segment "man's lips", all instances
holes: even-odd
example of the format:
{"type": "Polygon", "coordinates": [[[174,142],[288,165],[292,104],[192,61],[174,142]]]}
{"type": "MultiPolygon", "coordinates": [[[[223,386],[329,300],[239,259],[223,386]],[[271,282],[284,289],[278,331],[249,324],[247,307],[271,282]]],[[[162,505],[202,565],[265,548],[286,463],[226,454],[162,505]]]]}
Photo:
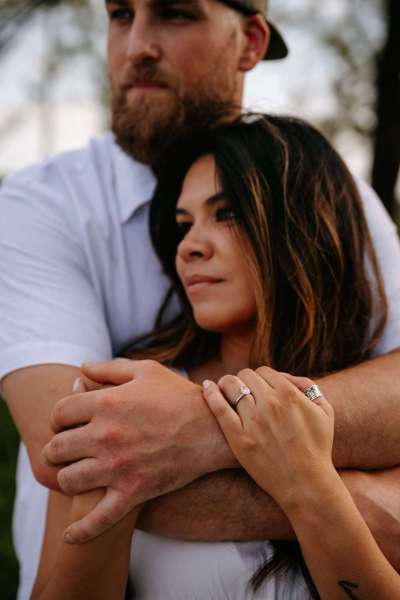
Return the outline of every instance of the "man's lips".
{"type": "Polygon", "coordinates": [[[167,89],[167,86],[159,82],[142,80],[139,80],[134,82],[127,85],[123,86],[124,91],[127,92],[134,90],[162,90],[167,89]]]}

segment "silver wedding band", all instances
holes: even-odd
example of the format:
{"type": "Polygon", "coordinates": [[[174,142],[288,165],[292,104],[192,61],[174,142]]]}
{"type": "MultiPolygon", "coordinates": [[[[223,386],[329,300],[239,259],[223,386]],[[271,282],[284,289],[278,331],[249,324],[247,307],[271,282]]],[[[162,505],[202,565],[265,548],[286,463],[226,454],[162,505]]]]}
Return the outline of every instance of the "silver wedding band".
{"type": "Polygon", "coordinates": [[[309,400],[314,401],[318,398],[322,397],[323,395],[318,386],[318,385],[314,384],[306,388],[303,392],[304,394],[309,400]]]}
{"type": "Polygon", "coordinates": [[[238,404],[243,398],[244,397],[252,394],[251,390],[246,386],[241,386],[239,389],[239,394],[235,400],[231,403],[234,408],[236,409],[238,405],[238,404]]]}

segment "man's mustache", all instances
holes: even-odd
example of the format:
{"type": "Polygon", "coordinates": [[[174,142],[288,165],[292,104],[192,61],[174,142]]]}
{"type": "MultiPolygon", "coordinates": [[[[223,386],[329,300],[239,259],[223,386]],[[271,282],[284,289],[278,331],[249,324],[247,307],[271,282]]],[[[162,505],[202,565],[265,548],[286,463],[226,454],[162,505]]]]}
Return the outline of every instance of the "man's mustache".
{"type": "Polygon", "coordinates": [[[129,73],[123,80],[121,88],[124,91],[140,83],[144,83],[153,84],[168,88],[176,89],[176,81],[162,73],[158,70],[158,68],[151,65],[138,65],[136,68],[131,68],[129,73]]]}

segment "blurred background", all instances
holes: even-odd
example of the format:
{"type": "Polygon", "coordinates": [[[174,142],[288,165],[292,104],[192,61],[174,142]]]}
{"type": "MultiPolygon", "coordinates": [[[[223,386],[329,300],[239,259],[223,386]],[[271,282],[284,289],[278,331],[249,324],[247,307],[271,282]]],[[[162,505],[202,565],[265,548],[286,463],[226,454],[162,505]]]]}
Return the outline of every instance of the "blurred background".
{"type": "MultiPolygon", "coordinates": [[[[341,153],[354,173],[370,181],[394,218],[398,220],[400,145],[400,2],[395,0],[271,0],[271,18],[283,32],[291,50],[290,56],[285,60],[260,65],[248,77],[245,104],[247,108],[296,115],[307,119],[322,130],[341,153]]],[[[0,0],[0,179],[10,173],[56,152],[74,148],[86,143],[89,138],[108,128],[107,77],[105,62],[105,39],[107,26],[103,0],[0,0]]],[[[10,525],[17,437],[4,404],[0,401],[0,589],[3,600],[14,600],[18,574],[11,543],[10,525]]]]}

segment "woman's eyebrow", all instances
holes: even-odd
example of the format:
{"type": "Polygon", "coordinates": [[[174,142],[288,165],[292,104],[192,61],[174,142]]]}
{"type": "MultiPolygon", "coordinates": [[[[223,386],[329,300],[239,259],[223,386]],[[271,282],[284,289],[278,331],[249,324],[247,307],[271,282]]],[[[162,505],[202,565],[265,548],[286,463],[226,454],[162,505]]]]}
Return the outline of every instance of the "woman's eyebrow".
{"type": "Polygon", "coordinates": [[[206,204],[210,206],[211,206],[222,200],[226,201],[226,196],[225,192],[221,191],[213,195],[206,200],[206,204]]]}
{"type": "Polygon", "coordinates": [[[182,215],[187,215],[190,213],[184,209],[180,208],[177,207],[175,210],[175,216],[182,215]]]}
{"type": "MultiPolygon", "coordinates": [[[[225,201],[227,200],[225,192],[221,191],[209,197],[204,203],[208,206],[212,206],[221,201],[225,201]]],[[[176,207],[175,212],[175,216],[180,215],[186,215],[191,214],[186,209],[178,207],[176,207]]]]}

